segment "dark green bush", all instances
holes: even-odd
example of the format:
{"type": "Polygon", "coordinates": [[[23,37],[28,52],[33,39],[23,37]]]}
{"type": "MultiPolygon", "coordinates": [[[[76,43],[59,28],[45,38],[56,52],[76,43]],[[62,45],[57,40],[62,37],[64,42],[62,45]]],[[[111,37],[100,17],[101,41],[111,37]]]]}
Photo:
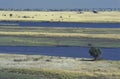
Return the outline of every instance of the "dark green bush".
{"type": "Polygon", "coordinates": [[[102,53],[101,49],[96,47],[90,47],[89,51],[90,55],[94,57],[94,60],[98,60],[100,56],[102,53]]]}

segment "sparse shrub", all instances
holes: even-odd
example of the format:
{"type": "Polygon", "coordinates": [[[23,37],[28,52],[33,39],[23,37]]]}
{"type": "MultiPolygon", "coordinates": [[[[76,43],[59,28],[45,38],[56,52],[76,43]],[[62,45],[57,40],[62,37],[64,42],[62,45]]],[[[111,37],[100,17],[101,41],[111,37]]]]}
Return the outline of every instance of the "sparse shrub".
{"type": "Polygon", "coordinates": [[[53,21],[53,19],[50,20],[53,21]]]}
{"type": "Polygon", "coordinates": [[[6,14],[2,14],[2,16],[6,16],[6,14]]]}
{"type": "Polygon", "coordinates": [[[60,18],[63,18],[61,15],[60,18]]]}
{"type": "Polygon", "coordinates": [[[15,59],[12,61],[17,62],[22,62],[24,60],[20,59],[15,59]]]}
{"type": "Polygon", "coordinates": [[[79,12],[76,13],[78,14],[83,14],[84,12],[83,11],[79,11],[79,12]]]}
{"type": "Polygon", "coordinates": [[[14,15],[12,14],[8,15],[11,17],[14,15]]]}
{"type": "Polygon", "coordinates": [[[97,10],[93,10],[93,13],[98,13],[98,11],[97,10]]]}
{"type": "Polygon", "coordinates": [[[46,59],[46,62],[50,62],[51,60],[50,59],[46,59]]]}
{"type": "Polygon", "coordinates": [[[41,58],[34,58],[33,61],[37,61],[41,58]]]}
{"type": "Polygon", "coordinates": [[[17,62],[28,61],[27,59],[15,59],[12,61],[17,62]]]}
{"type": "Polygon", "coordinates": [[[69,14],[69,19],[71,17],[69,14]]]}
{"type": "Polygon", "coordinates": [[[31,18],[28,16],[23,16],[23,18],[31,18]]]}

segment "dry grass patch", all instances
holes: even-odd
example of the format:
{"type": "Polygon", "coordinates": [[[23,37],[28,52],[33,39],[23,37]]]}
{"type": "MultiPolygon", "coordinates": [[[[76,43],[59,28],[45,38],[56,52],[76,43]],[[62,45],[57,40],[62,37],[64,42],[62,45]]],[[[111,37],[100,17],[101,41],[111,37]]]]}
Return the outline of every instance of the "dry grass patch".
{"type": "MultiPolygon", "coordinates": [[[[49,56],[37,55],[25,55],[7,54],[0,54],[0,64],[1,62],[0,69],[0,74],[5,72],[13,74],[22,75],[33,76],[33,79],[40,79],[44,77],[47,77],[49,79],[82,79],[101,79],[119,79],[120,77],[120,65],[119,67],[120,61],[107,61],[103,60],[99,61],[83,61],[83,59],[79,58],[60,57],[49,56]],[[18,60],[22,60],[20,61],[14,61],[15,59],[18,60]],[[46,61],[49,60],[51,61],[46,61]],[[35,78],[36,77],[38,78],[35,78]]],[[[87,60],[89,59],[83,58],[87,60]]],[[[15,79],[17,79],[16,76],[15,79]]]]}
{"type": "Polygon", "coordinates": [[[101,12],[97,13],[89,12],[85,12],[81,14],[78,12],[72,12],[68,11],[60,12],[61,11],[54,12],[56,11],[52,12],[38,11],[0,11],[0,20],[3,21],[1,20],[20,21],[56,21],[60,22],[58,21],[63,22],[118,22],[116,23],[120,22],[120,17],[119,19],[120,12],[116,11],[110,12],[101,12]],[[13,14],[12,15],[12,16],[9,15],[13,14]]]}

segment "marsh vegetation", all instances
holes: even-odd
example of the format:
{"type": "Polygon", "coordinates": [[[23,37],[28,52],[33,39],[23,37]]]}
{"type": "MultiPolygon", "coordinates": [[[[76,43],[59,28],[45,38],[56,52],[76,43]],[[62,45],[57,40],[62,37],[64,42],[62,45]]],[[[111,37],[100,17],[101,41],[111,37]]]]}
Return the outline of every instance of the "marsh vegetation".
{"type": "Polygon", "coordinates": [[[35,46],[86,46],[90,43],[95,45],[93,46],[102,47],[120,47],[119,41],[120,37],[120,29],[118,28],[71,28],[49,27],[28,27],[10,26],[0,26],[0,45],[3,46],[35,46]]]}

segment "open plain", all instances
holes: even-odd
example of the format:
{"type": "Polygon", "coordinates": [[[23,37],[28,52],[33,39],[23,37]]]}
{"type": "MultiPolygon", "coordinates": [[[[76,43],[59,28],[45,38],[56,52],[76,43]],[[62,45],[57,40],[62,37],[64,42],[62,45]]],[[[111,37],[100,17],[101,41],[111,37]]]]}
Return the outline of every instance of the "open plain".
{"type": "Polygon", "coordinates": [[[0,11],[0,21],[32,21],[45,22],[43,21],[47,22],[45,21],[49,22],[47,21],[52,22],[82,22],[89,23],[87,22],[100,23],[106,22],[109,23],[119,23],[120,21],[120,17],[119,19],[120,13],[119,11],[113,11],[109,12],[107,11],[103,12],[101,11],[97,13],[92,12],[92,11],[87,12],[71,11],[73,12],[69,11],[51,11],[53,12],[49,11],[0,11]]]}

